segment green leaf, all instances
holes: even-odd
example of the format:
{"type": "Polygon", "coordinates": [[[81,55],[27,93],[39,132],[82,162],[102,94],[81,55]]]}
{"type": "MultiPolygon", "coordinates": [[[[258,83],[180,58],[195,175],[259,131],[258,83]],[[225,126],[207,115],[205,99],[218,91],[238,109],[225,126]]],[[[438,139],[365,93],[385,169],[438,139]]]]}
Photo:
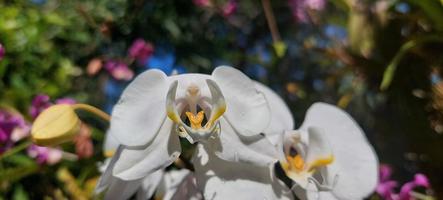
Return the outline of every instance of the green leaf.
{"type": "Polygon", "coordinates": [[[20,185],[16,187],[15,188],[13,196],[13,198],[11,199],[16,200],[29,200],[29,199],[28,195],[21,185],[20,185]]]}

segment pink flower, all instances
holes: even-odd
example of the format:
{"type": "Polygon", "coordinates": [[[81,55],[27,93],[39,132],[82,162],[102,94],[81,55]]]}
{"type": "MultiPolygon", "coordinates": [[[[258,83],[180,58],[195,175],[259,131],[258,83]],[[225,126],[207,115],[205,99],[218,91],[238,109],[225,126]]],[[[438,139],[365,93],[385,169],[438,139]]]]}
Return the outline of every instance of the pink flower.
{"type": "Polygon", "coordinates": [[[193,2],[196,6],[201,7],[210,7],[212,4],[213,3],[209,0],[193,0],[193,2]]]}
{"type": "Polygon", "coordinates": [[[1,43],[0,44],[0,60],[2,60],[5,54],[5,49],[1,43]]]}
{"type": "Polygon", "coordinates": [[[414,176],[414,180],[406,183],[401,187],[400,191],[397,195],[394,190],[398,185],[397,181],[391,180],[392,170],[390,166],[382,164],[380,167],[380,177],[379,182],[376,188],[376,192],[385,200],[411,200],[411,192],[417,187],[421,187],[430,188],[430,184],[428,178],[424,175],[419,173],[414,176]]]}
{"type": "Polygon", "coordinates": [[[144,65],[149,58],[153,53],[154,49],[151,43],[147,42],[143,39],[139,38],[140,39],[135,40],[131,46],[128,51],[129,56],[137,60],[140,64],[144,65]]]}
{"type": "Polygon", "coordinates": [[[307,11],[307,10],[311,10],[320,11],[324,9],[326,4],[326,0],[289,0],[288,3],[293,15],[297,22],[306,23],[310,22],[309,21],[309,17],[307,11]]]}
{"type": "Polygon", "coordinates": [[[305,0],[305,7],[306,7],[310,9],[320,11],[324,9],[326,4],[326,1],[324,0],[305,0]]]}
{"type": "Polygon", "coordinates": [[[228,17],[235,13],[237,9],[238,5],[238,4],[236,0],[229,0],[222,8],[222,14],[224,17],[228,17]]]}
{"type": "Polygon", "coordinates": [[[93,148],[93,144],[91,138],[91,131],[89,127],[83,124],[82,125],[79,133],[74,140],[75,145],[76,153],[79,157],[80,158],[88,158],[92,156],[93,154],[94,149],[93,148]]]}
{"type": "Polygon", "coordinates": [[[117,80],[130,80],[133,78],[134,74],[132,70],[124,63],[118,61],[110,60],[108,61],[107,61],[105,65],[105,69],[111,74],[111,76],[117,80]]]}
{"type": "Polygon", "coordinates": [[[75,100],[71,98],[65,97],[66,98],[61,98],[56,100],[55,103],[58,104],[69,104],[71,105],[76,104],[76,100],[75,100]]]}
{"type": "Polygon", "coordinates": [[[101,59],[97,58],[93,58],[95,59],[90,60],[87,66],[87,74],[91,76],[97,74],[100,70],[101,69],[103,64],[101,59]]]}
{"type": "Polygon", "coordinates": [[[410,200],[411,198],[411,193],[415,188],[420,187],[430,188],[430,184],[428,178],[424,175],[419,173],[414,176],[414,180],[406,183],[402,186],[400,192],[399,196],[399,200],[410,200]]]}
{"type": "Polygon", "coordinates": [[[41,164],[45,164],[52,165],[57,163],[61,160],[63,152],[59,149],[52,148],[39,146],[33,144],[29,147],[28,148],[27,152],[30,157],[36,159],[37,163],[41,164]]]}

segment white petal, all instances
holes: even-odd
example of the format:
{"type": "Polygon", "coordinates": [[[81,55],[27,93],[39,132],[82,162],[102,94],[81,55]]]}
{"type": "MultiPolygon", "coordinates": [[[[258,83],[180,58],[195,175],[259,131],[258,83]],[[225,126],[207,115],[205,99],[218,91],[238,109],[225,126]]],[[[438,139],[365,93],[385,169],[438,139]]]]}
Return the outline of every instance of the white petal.
{"type": "Polygon", "coordinates": [[[347,199],[351,200],[364,198],[373,192],[376,186],[378,179],[378,163],[376,155],[372,147],[366,138],[363,132],[356,122],[346,113],[334,106],[323,103],[315,103],[308,111],[304,122],[301,128],[303,130],[307,130],[307,128],[313,126],[320,127],[325,131],[334,154],[335,159],[333,163],[327,167],[330,172],[328,179],[333,179],[334,174],[338,173],[338,182],[331,192],[339,199],[347,199]]]}
{"type": "Polygon", "coordinates": [[[234,131],[231,125],[230,125],[224,118],[220,119],[221,131],[218,137],[210,138],[208,140],[204,145],[212,151],[220,158],[224,160],[238,162],[243,162],[252,164],[260,166],[268,166],[278,161],[280,155],[278,151],[269,141],[266,137],[262,135],[252,136],[247,138],[241,135],[234,131]]]}
{"type": "Polygon", "coordinates": [[[225,99],[220,89],[217,84],[213,81],[209,79],[206,80],[206,81],[210,90],[212,99],[212,109],[211,114],[207,123],[208,124],[204,126],[208,128],[209,128],[215,125],[216,120],[217,120],[223,115],[226,110],[226,104],[225,99]]]}
{"type": "Polygon", "coordinates": [[[162,182],[161,187],[156,195],[158,199],[168,200],[173,199],[190,199],[179,195],[188,195],[187,191],[183,191],[183,189],[186,190],[186,189],[193,190],[195,187],[192,182],[188,182],[187,178],[191,176],[192,176],[192,174],[189,170],[185,169],[182,169],[178,170],[172,170],[167,172],[164,176],[162,182]],[[182,184],[187,184],[185,183],[189,183],[192,185],[184,185],[182,184]]]}
{"type": "Polygon", "coordinates": [[[222,67],[224,66],[215,68],[212,74],[213,78],[221,89],[226,100],[227,105],[227,109],[224,115],[239,133],[246,136],[256,135],[262,132],[268,125],[270,121],[270,109],[264,95],[255,88],[254,82],[241,72],[231,67],[222,67]]]}
{"type": "MultiPolygon", "coordinates": [[[[324,131],[320,128],[314,126],[308,128],[309,140],[305,160],[306,164],[311,165],[318,161],[323,160],[328,160],[329,163],[333,157],[327,136],[326,136],[324,131]]],[[[314,167],[312,166],[307,166],[310,167],[314,167]]]]}
{"type": "Polygon", "coordinates": [[[112,172],[113,169],[117,160],[117,156],[115,156],[115,155],[119,155],[123,149],[124,148],[120,146],[115,153],[116,154],[111,158],[109,158],[104,161],[103,166],[98,167],[101,169],[105,168],[104,169],[104,171],[102,171],[102,175],[101,175],[99,180],[96,186],[95,191],[96,194],[103,192],[111,183],[113,179],[112,172]]]}
{"type": "Polygon", "coordinates": [[[105,194],[104,200],[128,199],[133,195],[134,195],[137,190],[140,186],[142,182],[142,179],[139,179],[130,181],[126,181],[113,177],[113,179],[108,189],[105,194]]]}
{"type": "Polygon", "coordinates": [[[110,131],[121,144],[128,146],[138,146],[145,145],[153,139],[158,131],[166,114],[165,108],[166,94],[169,86],[166,75],[162,72],[158,70],[149,70],[136,77],[134,81],[125,89],[119,101],[115,106],[113,110],[110,127],[110,131]]]}
{"type": "MultiPolygon", "coordinates": [[[[204,199],[202,194],[198,188],[196,183],[196,179],[193,173],[189,173],[176,188],[170,199],[177,200],[187,199],[188,200],[200,200],[204,199]]],[[[163,200],[168,200],[169,195],[167,194],[163,200]]]]}
{"type": "Polygon", "coordinates": [[[120,144],[116,138],[111,134],[110,135],[109,131],[106,133],[105,140],[103,147],[103,151],[106,153],[107,152],[115,152],[120,144]]]}
{"type": "Polygon", "coordinates": [[[263,132],[268,136],[277,134],[279,135],[283,134],[287,130],[294,130],[294,120],[290,110],[282,98],[271,89],[264,85],[258,82],[255,82],[255,86],[257,90],[263,93],[268,102],[270,108],[271,116],[271,120],[267,128],[263,132]]]}
{"type": "Polygon", "coordinates": [[[164,170],[162,169],[160,169],[149,175],[143,179],[141,185],[138,190],[137,192],[136,199],[141,200],[146,200],[151,198],[159,185],[162,179],[164,174],[164,170]]]}
{"type": "Polygon", "coordinates": [[[159,132],[152,142],[140,148],[138,147],[125,147],[120,154],[113,171],[113,175],[124,180],[132,180],[142,178],[155,171],[166,167],[176,160],[180,154],[181,150],[180,143],[178,137],[175,133],[175,130],[171,129],[173,121],[165,119],[164,123],[159,132]]]}
{"type": "MultiPolygon", "coordinates": [[[[205,199],[212,199],[214,200],[221,199],[292,199],[292,195],[288,188],[284,186],[279,182],[272,182],[279,179],[272,179],[269,167],[259,167],[242,163],[225,161],[218,158],[211,152],[207,152],[209,155],[209,161],[204,165],[202,165],[199,157],[194,157],[195,174],[197,179],[197,184],[203,192],[205,199]]],[[[204,147],[198,143],[197,152],[200,155],[199,151],[205,151],[204,147]]]]}

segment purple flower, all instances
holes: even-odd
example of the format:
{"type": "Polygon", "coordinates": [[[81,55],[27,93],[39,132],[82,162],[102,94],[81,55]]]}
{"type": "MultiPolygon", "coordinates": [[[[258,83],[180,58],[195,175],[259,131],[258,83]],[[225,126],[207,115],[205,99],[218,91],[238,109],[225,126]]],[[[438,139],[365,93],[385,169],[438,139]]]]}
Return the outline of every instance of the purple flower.
{"type": "Polygon", "coordinates": [[[2,60],[5,54],[5,49],[1,43],[0,44],[0,60],[2,60]]]}
{"type": "Polygon", "coordinates": [[[32,104],[30,110],[30,114],[33,119],[35,119],[41,112],[47,108],[52,105],[50,101],[50,97],[46,95],[42,94],[38,94],[32,101],[32,104]]]}
{"type": "Polygon", "coordinates": [[[9,112],[2,110],[0,110],[0,153],[5,151],[11,147],[14,143],[20,139],[22,139],[17,136],[19,129],[22,129],[22,132],[24,136],[28,135],[29,133],[29,128],[22,116],[18,114],[13,114],[9,112]]]}
{"type": "Polygon", "coordinates": [[[229,0],[222,8],[222,13],[224,17],[228,17],[235,13],[237,9],[238,5],[236,0],[229,0]]]}
{"type": "Polygon", "coordinates": [[[129,56],[135,59],[142,65],[144,65],[149,58],[153,53],[154,49],[151,43],[147,42],[143,39],[136,39],[131,46],[128,51],[129,56]]]}
{"type": "Polygon", "coordinates": [[[52,148],[39,146],[33,144],[29,148],[28,146],[27,152],[30,157],[36,159],[37,163],[42,164],[47,164],[52,165],[57,163],[61,160],[62,156],[62,151],[59,149],[52,148]]]}
{"type": "Polygon", "coordinates": [[[104,67],[111,75],[111,76],[117,80],[130,80],[133,78],[134,74],[134,72],[124,63],[118,61],[112,60],[108,60],[105,65],[104,67]]]}

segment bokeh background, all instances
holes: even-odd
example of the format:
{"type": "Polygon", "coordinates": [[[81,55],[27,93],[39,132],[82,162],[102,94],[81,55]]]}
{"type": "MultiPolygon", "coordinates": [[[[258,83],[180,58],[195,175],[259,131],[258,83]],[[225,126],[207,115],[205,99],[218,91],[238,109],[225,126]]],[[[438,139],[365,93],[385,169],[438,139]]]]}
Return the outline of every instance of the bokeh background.
{"type": "MultiPolygon", "coordinates": [[[[67,144],[55,149],[40,149],[35,153],[29,143],[27,133],[36,114],[49,105],[63,101],[89,103],[109,113],[127,84],[138,74],[148,69],[159,68],[167,74],[184,73],[211,73],[216,66],[229,65],[238,68],[253,79],[264,83],[281,95],[293,111],[296,124],[300,126],[307,108],[314,102],[321,101],[338,105],[350,113],[362,126],[379,157],[381,163],[391,166],[394,172],[392,177],[401,184],[411,180],[416,173],[424,173],[430,180],[432,188],[430,195],[443,200],[443,83],[441,78],[443,63],[443,1],[437,0],[280,0],[243,1],[229,0],[131,0],[62,1],[58,0],[1,0],[0,8],[0,199],[53,199],[77,196],[90,196],[99,172],[97,167],[104,158],[101,148],[107,123],[83,113],[82,119],[87,125],[84,131],[91,133],[84,143],[67,144]],[[62,150],[62,160],[55,162],[48,160],[49,150],[62,150]]],[[[375,195],[370,199],[380,199],[375,195]]]]}

